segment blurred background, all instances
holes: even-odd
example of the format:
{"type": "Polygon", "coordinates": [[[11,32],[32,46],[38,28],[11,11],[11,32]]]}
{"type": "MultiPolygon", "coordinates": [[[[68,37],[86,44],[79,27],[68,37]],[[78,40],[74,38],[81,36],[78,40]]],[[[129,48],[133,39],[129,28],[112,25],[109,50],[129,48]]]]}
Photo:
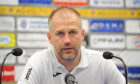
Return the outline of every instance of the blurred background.
{"type": "MultiPolygon", "coordinates": [[[[47,33],[49,29],[48,26],[48,17],[53,9],[57,8],[57,7],[65,5],[70,6],[76,9],[80,13],[82,17],[82,21],[83,25],[82,25],[86,32],[85,40],[83,43],[84,46],[90,49],[96,50],[104,52],[105,51],[111,51],[114,55],[122,58],[126,64],[128,68],[128,77],[130,84],[140,84],[140,0],[0,0],[0,64],[1,64],[6,54],[12,50],[13,48],[18,47],[22,48],[24,52],[22,56],[17,57],[10,55],[6,60],[3,72],[2,79],[3,84],[16,84],[19,77],[23,70],[24,66],[29,58],[34,53],[50,46],[49,42],[47,38],[47,33]]],[[[124,75],[124,71],[122,62],[113,58],[113,60],[118,67],[118,68],[124,75]]]]}

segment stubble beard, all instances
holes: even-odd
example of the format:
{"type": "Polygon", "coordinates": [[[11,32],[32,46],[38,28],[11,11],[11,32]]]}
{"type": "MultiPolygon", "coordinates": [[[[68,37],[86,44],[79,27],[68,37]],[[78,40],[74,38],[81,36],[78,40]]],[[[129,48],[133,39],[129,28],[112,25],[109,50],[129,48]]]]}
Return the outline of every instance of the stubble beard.
{"type": "Polygon", "coordinates": [[[76,51],[75,55],[71,56],[66,56],[62,55],[59,51],[58,53],[58,56],[63,60],[70,61],[74,60],[78,55],[80,52],[80,47],[78,51],[76,51]]]}

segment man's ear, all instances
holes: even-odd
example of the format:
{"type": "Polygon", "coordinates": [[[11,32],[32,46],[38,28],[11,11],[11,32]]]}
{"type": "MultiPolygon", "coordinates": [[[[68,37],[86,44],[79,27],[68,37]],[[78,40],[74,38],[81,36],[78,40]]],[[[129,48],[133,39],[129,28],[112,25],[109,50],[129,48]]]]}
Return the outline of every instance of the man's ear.
{"type": "Polygon", "coordinates": [[[52,44],[51,37],[51,36],[50,32],[47,32],[47,36],[50,43],[51,44],[52,44]]]}
{"type": "Polygon", "coordinates": [[[84,41],[85,35],[85,31],[86,30],[82,29],[82,43],[84,41]]]}

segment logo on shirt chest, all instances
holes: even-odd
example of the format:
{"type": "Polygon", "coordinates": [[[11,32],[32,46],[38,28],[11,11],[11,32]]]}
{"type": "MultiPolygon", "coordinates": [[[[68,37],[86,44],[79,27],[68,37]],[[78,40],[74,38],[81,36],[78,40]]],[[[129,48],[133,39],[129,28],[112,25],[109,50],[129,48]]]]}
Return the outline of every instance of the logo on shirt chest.
{"type": "Polygon", "coordinates": [[[53,77],[55,77],[63,73],[57,72],[54,74],[53,73],[53,77]]]}

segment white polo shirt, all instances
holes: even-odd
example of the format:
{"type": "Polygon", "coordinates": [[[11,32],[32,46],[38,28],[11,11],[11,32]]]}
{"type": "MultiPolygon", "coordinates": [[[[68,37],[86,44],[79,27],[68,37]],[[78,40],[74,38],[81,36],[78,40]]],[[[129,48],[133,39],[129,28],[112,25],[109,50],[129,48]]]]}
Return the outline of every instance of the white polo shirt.
{"type": "MultiPolygon", "coordinates": [[[[80,62],[77,67],[74,68],[70,73],[74,75],[78,84],[125,84],[125,79],[124,77],[117,68],[115,64],[110,60],[107,60],[103,58],[102,53],[95,51],[84,48],[86,47],[81,46],[81,58],[80,62]]],[[[31,57],[27,63],[23,72],[17,84],[66,84],[64,80],[65,75],[68,73],[69,73],[62,64],[59,63],[55,56],[53,47],[49,47],[49,48],[36,53],[32,56],[31,57]]]]}

